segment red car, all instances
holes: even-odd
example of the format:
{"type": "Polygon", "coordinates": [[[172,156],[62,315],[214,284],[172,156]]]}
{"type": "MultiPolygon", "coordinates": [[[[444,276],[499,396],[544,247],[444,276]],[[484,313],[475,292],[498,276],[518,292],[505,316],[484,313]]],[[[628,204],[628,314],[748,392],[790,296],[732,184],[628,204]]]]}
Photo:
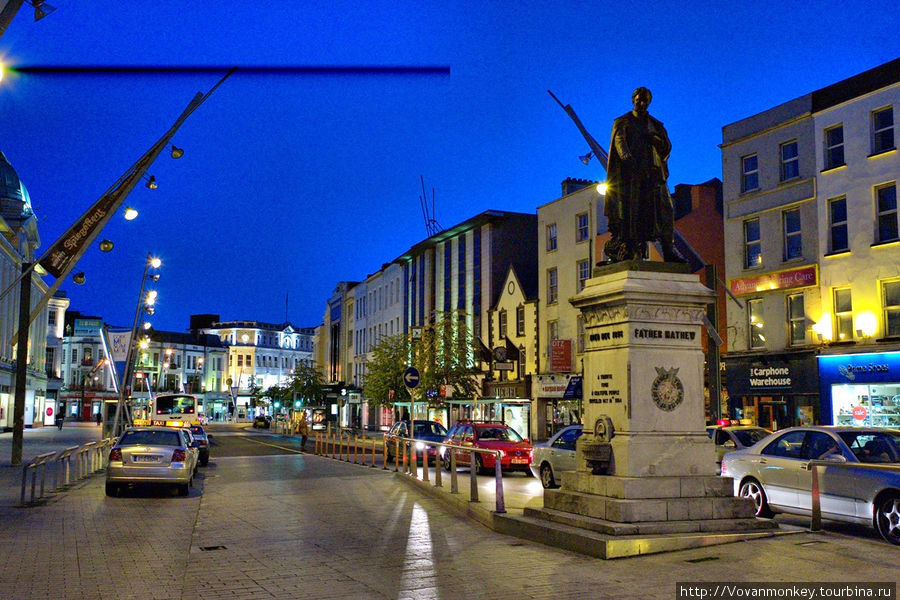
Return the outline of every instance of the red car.
{"type": "MultiPolygon", "coordinates": [[[[533,453],[533,449],[530,440],[522,438],[513,428],[501,423],[458,423],[450,428],[444,443],[489,450],[501,450],[501,470],[506,471],[521,471],[529,477],[533,476],[530,469],[533,453]]],[[[442,464],[448,472],[451,467],[451,451],[455,453],[457,466],[469,466],[471,454],[469,451],[453,448],[442,448],[442,464]]],[[[479,474],[489,474],[495,471],[495,454],[476,453],[474,467],[479,474]]]]}

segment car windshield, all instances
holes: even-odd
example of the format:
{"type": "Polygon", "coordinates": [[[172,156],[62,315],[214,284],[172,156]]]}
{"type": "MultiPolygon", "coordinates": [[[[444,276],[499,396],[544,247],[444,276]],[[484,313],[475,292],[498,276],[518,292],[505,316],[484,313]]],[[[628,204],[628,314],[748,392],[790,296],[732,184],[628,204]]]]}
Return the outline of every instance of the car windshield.
{"type": "Polygon", "coordinates": [[[436,422],[416,422],[414,425],[414,437],[423,436],[440,436],[442,437],[446,435],[446,429],[440,424],[436,422]]]}
{"type": "Polygon", "coordinates": [[[191,425],[190,430],[194,435],[205,435],[205,432],[202,427],[198,426],[192,426],[191,425]]]}
{"type": "Polygon", "coordinates": [[[737,439],[738,439],[742,446],[747,447],[751,446],[768,435],[770,432],[762,428],[755,429],[733,430],[732,432],[737,439]]]}
{"type": "Polygon", "coordinates": [[[900,436],[888,431],[867,431],[848,431],[840,432],[839,435],[861,463],[900,463],[900,436]]]}
{"type": "Polygon", "coordinates": [[[125,432],[119,441],[119,446],[140,445],[144,445],[181,446],[181,438],[177,431],[142,430],[138,431],[131,430],[125,432]]]}
{"type": "Polygon", "coordinates": [[[524,440],[519,434],[509,427],[482,427],[476,428],[478,439],[482,441],[499,441],[520,442],[524,440]]]}

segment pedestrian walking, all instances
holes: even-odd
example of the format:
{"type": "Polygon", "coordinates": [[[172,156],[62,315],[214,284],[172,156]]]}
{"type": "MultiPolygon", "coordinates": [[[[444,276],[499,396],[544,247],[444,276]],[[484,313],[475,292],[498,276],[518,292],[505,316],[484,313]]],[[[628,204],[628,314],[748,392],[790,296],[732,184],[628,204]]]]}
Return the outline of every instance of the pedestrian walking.
{"type": "Polygon", "coordinates": [[[301,437],[301,451],[305,451],[305,446],[307,441],[309,429],[305,412],[301,412],[298,427],[298,432],[301,437]]]}
{"type": "Polygon", "coordinates": [[[102,413],[100,409],[99,408],[96,414],[96,423],[99,427],[100,426],[102,422],[102,413]]]}
{"type": "Polygon", "coordinates": [[[59,411],[56,416],[56,420],[55,423],[60,431],[62,430],[64,421],[64,413],[61,411],[59,411]]]}

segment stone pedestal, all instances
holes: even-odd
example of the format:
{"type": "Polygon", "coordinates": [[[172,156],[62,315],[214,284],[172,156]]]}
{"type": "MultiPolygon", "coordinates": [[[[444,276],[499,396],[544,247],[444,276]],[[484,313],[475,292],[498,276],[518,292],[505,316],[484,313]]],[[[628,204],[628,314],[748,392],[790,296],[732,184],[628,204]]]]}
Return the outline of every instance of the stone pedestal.
{"type": "Polygon", "coordinates": [[[560,490],[545,490],[544,509],[525,511],[527,515],[614,535],[639,535],[745,531],[776,526],[771,522],[755,519],[752,501],[733,497],[731,479],[718,477],[714,446],[705,431],[702,318],[715,295],[681,265],[641,262],[626,262],[597,268],[583,291],[570,300],[583,314],[586,339],[583,391],[585,432],[577,444],[578,471],[562,473],[560,490]],[[597,449],[607,443],[611,446],[606,474],[598,474],[586,460],[598,456],[597,449]]]}

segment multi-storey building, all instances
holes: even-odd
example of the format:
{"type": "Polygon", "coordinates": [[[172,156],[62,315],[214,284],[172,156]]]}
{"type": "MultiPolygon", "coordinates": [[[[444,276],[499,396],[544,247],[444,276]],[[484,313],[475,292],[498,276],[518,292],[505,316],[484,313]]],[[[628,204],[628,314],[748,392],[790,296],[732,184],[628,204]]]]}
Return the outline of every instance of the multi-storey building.
{"type": "Polygon", "coordinates": [[[45,412],[47,420],[55,419],[58,408],[59,394],[63,384],[63,372],[62,365],[65,316],[70,302],[64,291],[57,291],[48,301],[48,309],[47,332],[45,356],[45,364],[47,379],[46,407],[45,412]]]}
{"type": "Polygon", "coordinates": [[[348,382],[353,373],[354,363],[354,316],[355,296],[353,291],[359,282],[343,281],[338,283],[327,303],[322,324],[316,328],[314,337],[316,345],[314,349],[315,363],[323,369],[323,378],[326,384],[325,397],[326,418],[331,422],[345,426],[350,426],[349,415],[348,382]]]}
{"type": "Polygon", "coordinates": [[[729,245],[725,263],[731,291],[740,298],[742,308],[728,302],[729,355],[726,360],[731,415],[752,418],[762,425],[774,427],[813,422],[900,425],[900,413],[893,417],[894,396],[900,392],[900,288],[897,189],[900,166],[895,137],[894,113],[900,101],[900,58],[724,127],[722,151],[727,239],[741,242],[729,245]]]}
{"type": "MultiPolygon", "coordinates": [[[[487,349],[487,341],[495,338],[491,330],[490,310],[498,305],[511,267],[520,280],[535,280],[537,267],[537,215],[489,210],[433,235],[417,244],[397,259],[403,268],[404,331],[420,330],[431,325],[439,318],[460,319],[476,341],[476,346],[487,349]]],[[[485,396],[481,398],[450,398],[445,401],[446,410],[439,417],[445,423],[452,423],[462,418],[502,420],[508,414],[518,422],[531,423],[530,398],[512,399],[485,396]]],[[[472,364],[488,370],[490,360],[473,349],[472,364]]],[[[424,404],[416,403],[417,410],[425,410],[424,404]]],[[[426,418],[425,412],[414,417],[426,418]]]]}
{"type": "MultiPolygon", "coordinates": [[[[14,363],[17,343],[15,337],[19,328],[19,281],[23,263],[35,262],[35,251],[40,245],[37,223],[28,192],[4,154],[0,151],[0,289],[8,293],[0,299],[0,429],[9,430],[13,429],[16,380],[16,369],[14,363]]],[[[30,326],[25,385],[24,424],[27,428],[53,421],[53,411],[47,416],[46,396],[47,382],[45,355],[47,344],[47,310],[45,307],[30,326]]],[[[31,289],[31,305],[33,310],[48,291],[48,287],[33,270],[25,277],[31,289]]]]}
{"type": "Polygon", "coordinates": [[[404,331],[403,272],[401,265],[396,261],[382,265],[380,270],[370,275],[362,282],[354,287],[351,292],[354,298],[353,357],[353,373],[349,382],[352,392],[348,394],[351,409],[350,422],[361,428],[376,429],[391,426],[393,414],[389,407],[379,407],[368,402],[361,390],[367,370],[366,366],[372,351],[382,337],[395,335],[404,331]]]}
{"type": "Polygon", "coordinates": [[[537,375],[532,386],[535,403],[533,430],[536,438],[547,438],[564,426],[581,421],[581,380],[583,372],[584,324],[580,313],[568,300],[581,291],[592,274],[593,266],[598,260],[594,247],[599,217],[602,221],[602,197],[594,181],[568,178],[562,182],[562,194],[560,198],[538,207],[538,326],[536,339],[537,375]]]}
{"type": "Polygon", "coordinates": [[[109,405],[114,406],[118,399],[115,389],[112,372],[103,359],[105,355],[101,338],[103,318],[84,315],[75,311],[67,311],[63,318],[64,325],[62,349],[62,355],[60,361],[63,384],[59,394],[59,410],[64,412],[66,419],[86,421],[94,420],[99,411],[105,416],[111,415],[109,405]]]}
{"type": "MultiPolygon", "coordinates": [[[[219,321],[218,315],[193,315],[191,329],[217,337],[225,349],[226,355],[223,359],[224,381],[216,389],[229,393],[234,404],[235,418],[242,419],[252,417],[251,398],[254,389],[263,391],[275,385],[283,386],[289,382],[294,369],[300,365],[312,365],[314,329],[295,327],[289,323],[275,324],[252,321],[219,321]]],[[[220,418],[227,418],[224,411],[231,411],[228,398],[216,402],[222,407],[213,407],[210,417],[215,418],[216,413],[220,413],[220,418]]]]}

